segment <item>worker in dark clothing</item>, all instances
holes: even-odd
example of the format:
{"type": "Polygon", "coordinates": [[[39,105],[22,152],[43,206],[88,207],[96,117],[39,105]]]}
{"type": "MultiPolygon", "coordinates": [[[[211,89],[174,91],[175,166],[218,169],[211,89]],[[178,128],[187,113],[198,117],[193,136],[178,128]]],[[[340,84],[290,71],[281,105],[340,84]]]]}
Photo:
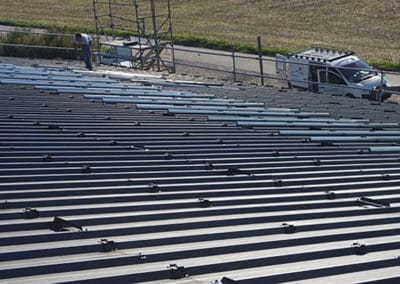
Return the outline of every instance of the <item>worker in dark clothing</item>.
{"type": "Polygon", "coordinates": [[[74,37],[73,41],[75,50],[79,47],[81,48],[82,54],[82,58],[85,63],[86,67],[88,70],[92,70],[92,66],[91,49],[92,39],[89,35],[82,33],[77,33],[74,37]]]}

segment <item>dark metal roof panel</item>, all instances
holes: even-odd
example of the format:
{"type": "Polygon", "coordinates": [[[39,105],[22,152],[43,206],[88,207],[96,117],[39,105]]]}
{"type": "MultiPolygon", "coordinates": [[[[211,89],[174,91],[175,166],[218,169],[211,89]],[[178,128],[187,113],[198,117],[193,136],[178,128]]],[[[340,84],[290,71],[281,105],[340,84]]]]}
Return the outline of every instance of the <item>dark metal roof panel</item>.
{"type": "MultiPolygon", "coordinates": [[[[9,283],[185,283],[210,283],[225,276],[241,283],[279,283],[293,281],[307,283],[334,282],[355,283],[398,278],[400,179],[400,149],[397,145],[398,107],[384,104],[375,106],[363,101],[352,106],[341,98],[322,98],[309,94],[279,92],[275,90],[252,88],[241,90],[228,89],[239,99],[264,92],[268,107],[284,106],[287,117],[295,117],[297,112],[322,113],[321,118],[354,119],[352,129],[322,125],[319,130],[310,125],[286,129],[279,126],[242,128],[223,119],[211,122],[207,118],[210,113],[166,114],[162,108],[147,106],[145,111],[131,104],[104,105],[100,102],[86,99],[80,94],[53,94],[28,87],[0,85],[0,230],[0,280],[9,283]],[[367,127],[359,128],[359,119],[368,119],[367,127]],[[375,124],[392,122],[381,129],[374,129],[375,124]]],[[[223,88],[213,89],[204,88],[204,92],[221,99],[226,95],[223,88]]],[[[263,117],[270,117],[265,108],[263,117]]]]}

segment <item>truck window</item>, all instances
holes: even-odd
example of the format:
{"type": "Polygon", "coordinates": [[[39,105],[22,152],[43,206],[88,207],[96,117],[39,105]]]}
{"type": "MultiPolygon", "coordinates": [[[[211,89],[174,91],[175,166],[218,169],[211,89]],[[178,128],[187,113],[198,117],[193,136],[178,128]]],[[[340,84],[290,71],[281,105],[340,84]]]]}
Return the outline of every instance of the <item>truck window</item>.
{"type": "Polygon", "coordinates": [[[372,70],[370,66],[364,62],[360,60],[357,61],[343,66],[343,67],[339,68],[340,71],[347,80],[351,82],[359,82],[363,80],[365,80],[377,74],[376,73],[376,72],[372,70]]]}
{"type": "Polygon", "coordinates": [[[326,75],[327,72],[325,71],[320,71],[320,81],[321,83],[325,83],[339,85],[346,85],[346,84],[343,78],[340,76],[331,72],[328,72],[328,78],[326,75]],[[328,81],[326,80],[327,78],[328,80],[328,81]]]}

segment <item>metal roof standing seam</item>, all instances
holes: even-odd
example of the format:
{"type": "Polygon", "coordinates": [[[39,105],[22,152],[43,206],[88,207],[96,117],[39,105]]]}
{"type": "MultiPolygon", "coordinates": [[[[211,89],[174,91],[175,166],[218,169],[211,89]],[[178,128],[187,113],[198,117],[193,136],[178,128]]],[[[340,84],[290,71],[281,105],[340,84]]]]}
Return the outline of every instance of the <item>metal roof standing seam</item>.
{"type": "Polygon", "coordinates": [[[157,87],[123,83],[105,78],[87,77],[65,68],[49,67],[22,67],[0,63],[0,283],[231,283],[254,284],[277,283],[397,283],[400,279],[400,191],[400,133],[398,105],[266,88],[248,87],[228,87],[212,84],[155,79],[135,79],[143,83],[156,83],[157,87]]]}

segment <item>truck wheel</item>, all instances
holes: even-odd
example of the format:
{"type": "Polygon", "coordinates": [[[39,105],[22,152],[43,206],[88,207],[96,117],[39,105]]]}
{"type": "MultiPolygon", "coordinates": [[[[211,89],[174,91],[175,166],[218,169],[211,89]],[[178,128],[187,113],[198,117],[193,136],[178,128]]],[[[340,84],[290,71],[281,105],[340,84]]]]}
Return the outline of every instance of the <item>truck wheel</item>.
{"type": "Polygon", "coordinates": [[[388,100],[392,95],[392,93],[386,92],[384,92],[382,98],[384,101],[388,100]]]}
{"type": "Polygon", "coordinates": [[[355,98],[353,94],[349,93],[344,96],[350,98],[355,98]]]}

